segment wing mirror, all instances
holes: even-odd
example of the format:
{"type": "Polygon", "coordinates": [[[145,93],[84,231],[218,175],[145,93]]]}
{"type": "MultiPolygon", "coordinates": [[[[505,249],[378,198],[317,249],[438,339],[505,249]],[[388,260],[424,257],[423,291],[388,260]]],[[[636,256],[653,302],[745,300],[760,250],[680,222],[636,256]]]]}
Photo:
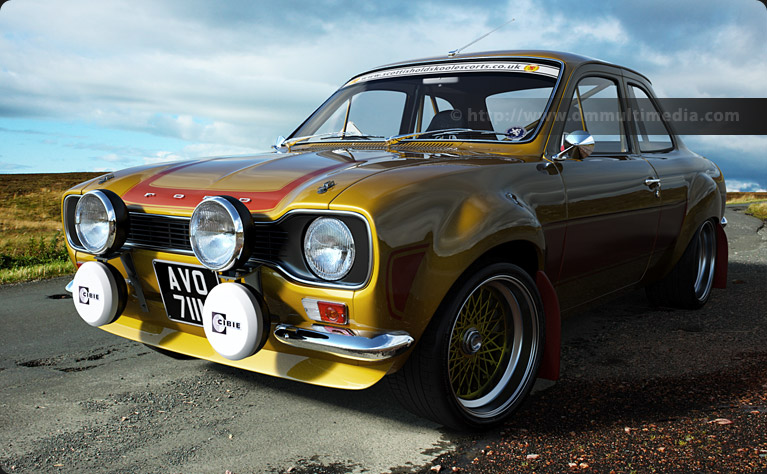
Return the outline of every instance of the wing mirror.
{"type": "Polygon", "coordinates": [[[564,140],[566,148],[552,158],[555,161],[562,161],[569,158],[574,159],[582,159],[587,157],[593,153],[595,142],[592,135],[585,131],[577,130],[566,135],[564,140]]]}

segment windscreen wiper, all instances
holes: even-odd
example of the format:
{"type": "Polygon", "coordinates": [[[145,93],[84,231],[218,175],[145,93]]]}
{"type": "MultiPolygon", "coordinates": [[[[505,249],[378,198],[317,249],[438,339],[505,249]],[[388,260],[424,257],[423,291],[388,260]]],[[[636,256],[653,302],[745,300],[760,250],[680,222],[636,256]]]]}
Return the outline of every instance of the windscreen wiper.
{"type": "Polygon", "coordinates": [[[379,138],[385,138],[384,136],[366,135],[356,134],[345,132],[328,132],[326,133],[316,134],[292,138],[284,141],[274,147],[279,151],[290,150],[291,147],[296,144],[313,139],[327,140],[341,138],[341,139],[350,138],[362,140],[367,140],[379,138]]]}
{"type": "Polygon", "coordinates": [[[335,132],[333,135],[329,136],[322,137],[321,140],[328,140],[338,138],[344,139],[359,140],[369,140],[374,139],[385,138],[384,136],[370,135],[361,134],[346,132],[335,132]]]}
{"type": "Polygon", "coordinates": [[[504,135],[504,133],[490,130],[480,130],[465,128],[451,128],[449,129],[444,129],[428,131],[392,136],[387,139],[387,145],[391,146],[404,140],[430,136],[455,135],[469,133],[485,135],[504,135]]]}
{"type": "Polygon", "coordinates": [[[456,135],[469,133],[473,134],[488,135],[505,135],[504,133],[491,130],[481,130],[466,128],[450,128],[444,129],[418,132],[400,135],[395,135],[387,138],[383,136],[371,135],[364,135],[346,132],[331,132],[294,138],[283,142],[278,148],[291,150],[289,149],[294,145],[298,143],[313,139],[327,140],[338,139],[364,140],[381,139],[386,138],[386,142],[387,146],[394,145],[404,140],[431,136],[438,137],[444,135],[456,135]]]}

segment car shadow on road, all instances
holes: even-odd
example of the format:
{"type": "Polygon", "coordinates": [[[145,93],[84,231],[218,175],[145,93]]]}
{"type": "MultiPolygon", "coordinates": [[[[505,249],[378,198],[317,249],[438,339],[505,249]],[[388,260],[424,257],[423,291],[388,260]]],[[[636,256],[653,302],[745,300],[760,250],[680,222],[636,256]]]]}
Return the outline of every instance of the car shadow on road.
{"type": "Polygon", "coordinates": [[[766,352],[746,353],[738,364],[733,364],[729,369],[644,380],[625,381],[620,379],[589,380],[585,379],[565,379],[549,390],[532,396],[521,410],[507,422],[507,427],[522,429],[537,435],[564,435],[596,430],[602,427],[616,426],[619,431],[624,426],[632,429],[650,424],[686,419],[700,419],[698,424],[703,425],[719,417],[719,410],[723,408],[739,408],[745,413],[749,410],[765,408],[751,406],[741,401],[751,394],[763,392],[766,380],[764,369],[767,357],[766,352]]]}
{"type": "MultiPolygon", "coordinates": [[[[371,387],[360,390],[348,390],[323,387],[242,370],[227,366],[211,363],[209,367],[212,372],[219,374],[223,377],[236,378],[252,390],[272,390],[282,392],[288,397],[298,397],[313,401],[317,406],[317,413],[331,413],[335,410],[353,410],[367,416],[381,417],[405,425],[421,429],[437,429],[439,425],[423,419],[405,410],[391,395],[385,379],[371,387]]],[[[290,409],[287,402],[286,409],[290,409]]]]}
{"type": "MultiPolygon", "coordinates": [[[[642,290],[631,291],[611,301],[571,316],[563,323],[563,355],[561,380],[551,388],[533,395],[507,425],[542,433],[593,429],[595,425],[660,421],[685,416],[705,416],[715,410],[718,404],[726,403],[765,384],[763,367],[767,360],[767,351],[761,341],[767,340],[767,317],[758,297],[762,297],[767,267],[763,265],[731,263],[728,290],[715,290],[708,304],[700,310],[691,311],[652,307],[645,298],[642,290]]],[[[210,369],[224,377],[236,378],[253,390],[277,390],[289,396],[305,398],[330,409],[353,410],[366,415],[380,417],[420,429],[439,429],[453,437],[460,436],[408,412],[394,400],[384,380],[367,389],[355,391],[326,388],[245,371],[217,364],[210,364],[210,369]]]]}
{"type": "Polygon", "coordinates": [[[764,369],[767,359],[767,312],[764,305],[764,290],[767,286],[767,265],[737,262],[729,264],[728,289],[714,289],[708,304],[697,310],[683,310],[651,306],[641,290],[632,291],[610,302],[566,319],[563,324],[563,348],[561,380],[551,389],[533,396],[508,424],[540,433],[589,431],[598,425],[654,423],[687,417],[716,418],[717,408],[740,403],[752,393],[763,393],[767,382],[767,373],[764,369]]]}

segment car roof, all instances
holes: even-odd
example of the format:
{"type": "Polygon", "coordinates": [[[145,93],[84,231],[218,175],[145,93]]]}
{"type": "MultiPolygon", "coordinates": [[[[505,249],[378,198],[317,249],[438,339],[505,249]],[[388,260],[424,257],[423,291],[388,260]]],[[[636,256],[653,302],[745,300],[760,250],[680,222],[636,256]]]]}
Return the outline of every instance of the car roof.
{"type": "Polygon", "coordinates": [[[391,67],[421,64],[439,62],[449,62],[487,58],[492,59],[532,58],[541,59],[550,59],[562,62],[568,67],[575,69],[579,66],[587,63],[604,65],[616,67],[629,71],[640,76],[649,82],[651,81],[644,75],[636,71],[629,68],[598,59],[572,53],[546,50],[503,50],[499,51],[487,51],[449,55],[437,56],[397,62],[374,68],[364,73],[391,68],[391,67]]]}

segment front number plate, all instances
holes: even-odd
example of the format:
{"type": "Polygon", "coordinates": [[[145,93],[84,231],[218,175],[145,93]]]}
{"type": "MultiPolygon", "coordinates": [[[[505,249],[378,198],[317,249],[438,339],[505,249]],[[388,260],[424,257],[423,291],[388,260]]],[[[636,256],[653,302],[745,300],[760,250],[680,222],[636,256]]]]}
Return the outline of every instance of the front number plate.
{"type": "Polygon", "coordinates": [[[171,320],[194,325],[202,326],[202,310],[204,302],[210,290],[219,283],[215,273],[202,267],[167,262],[158,260],[153,260],[154,269],[167,315],[171,320]]]}

